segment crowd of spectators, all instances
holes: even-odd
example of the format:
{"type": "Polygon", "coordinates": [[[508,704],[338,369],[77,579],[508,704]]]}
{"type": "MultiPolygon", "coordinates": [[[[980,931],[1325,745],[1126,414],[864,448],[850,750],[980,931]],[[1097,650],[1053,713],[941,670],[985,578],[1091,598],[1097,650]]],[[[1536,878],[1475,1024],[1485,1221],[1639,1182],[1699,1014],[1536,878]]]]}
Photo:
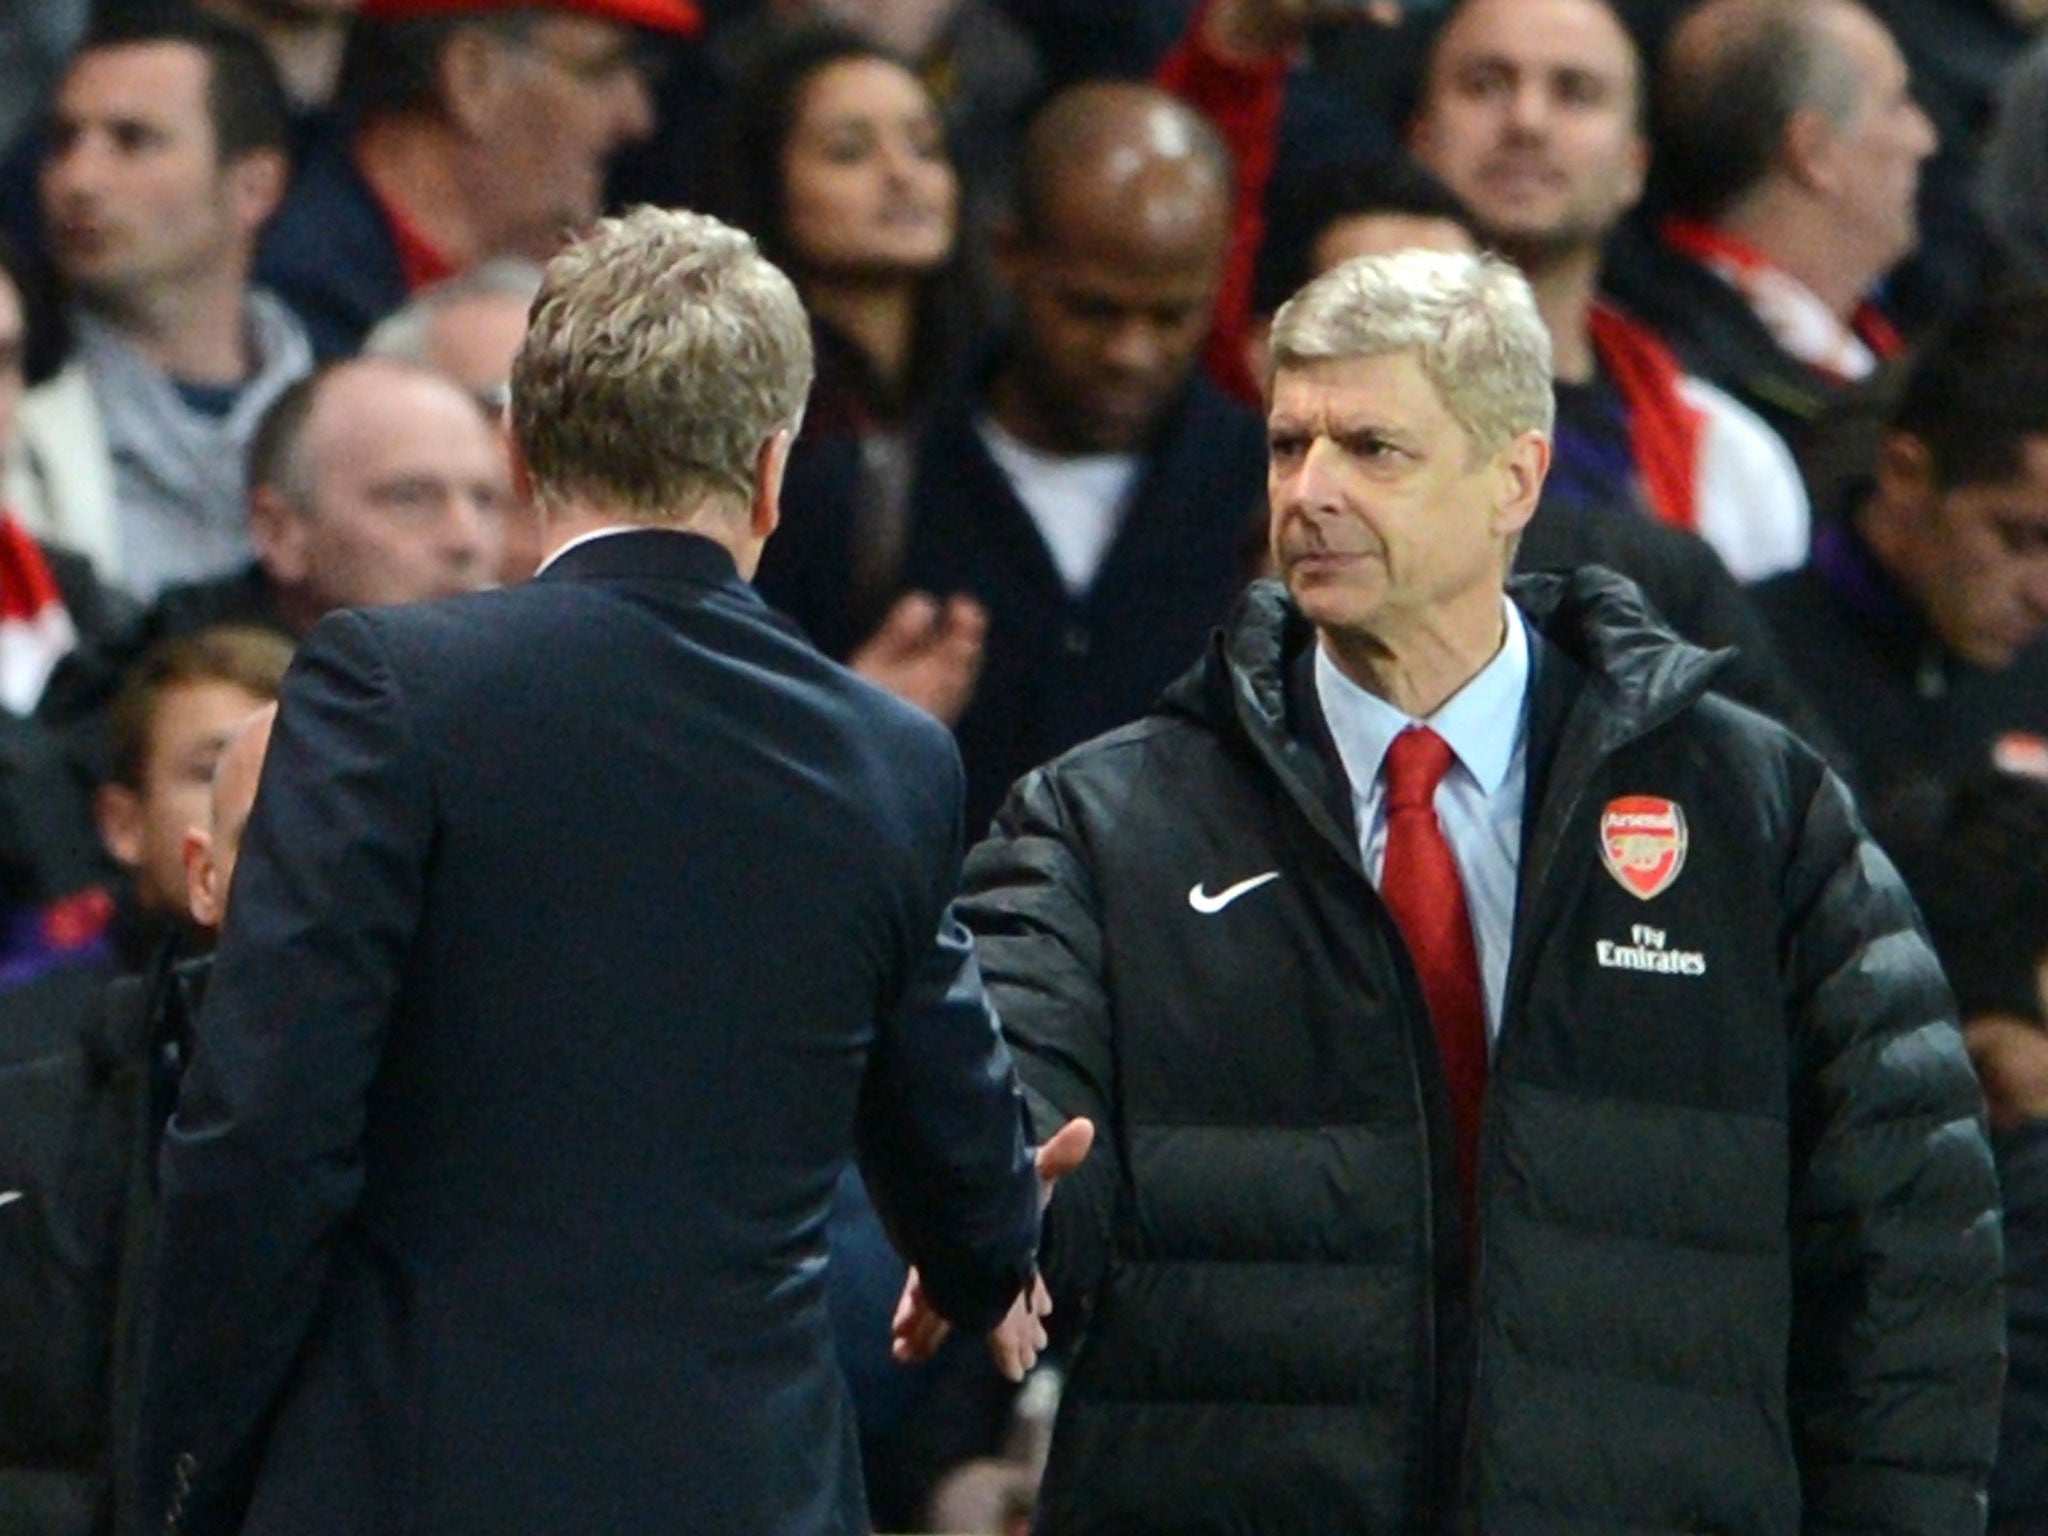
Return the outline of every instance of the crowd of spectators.
{"type": "MultiPolygon", "coordinates": [[[[1556,351],[1556,458],[1518,566],[1610,565],[1638,582],[1681,635],[1738,652],[1720,686],[1804,734],[1841,769],[1921,896],[1962,1001],[2026,1241],[2011,1247],[2015,1343],[1993,1529],[2035,1529],[2048,1502],[2039,1131],[2048,1121],[2038,783],[2048,780],[2048,9],[2040,0],[141,0],[45,0],[0,23],[0,1187],[30,1189],[88,1123],[129,1149],[71,1208],[0,1230],[0,1276],[59,1246],[76,1261],[68,1278],[0,1282],[0,1306],[58,1306],[47,1351],[0,1353],[0,1530],[59,1536],[105,1529],[120,1360],[121,1229],[147,1191],[146,1128],[172,1091],[183,960],[202,952],[226,897],[207,833],[215,759],[277,687],[293,643],[335,608],[434,599],[531,576],[541,535],[498,426],[539,265],[601,211],[639,200],[695,205],[744,227],[792,278],[810,311],[819,371],[758,587],[826,652],[954,727],[974,836],[1026,770],[1138,715],[1194,661],[1261,565],[1267,456],[1260,408],[1270,316],[1303,282],[1352,256],[1414,246],[1499,251],[1528,276],[1556,351]],[[107,983],[144,977],[134,1027],[108,1026],[107,983]],[[1983,929],[1987,887],[2003,880],[2028,920],[1983,929]],[[15,1111],[121,1094],[111,1119],[15,1111]]],[[[1014,1528],[1027,1514],[1058,1357],[1017,1397],[965,1342],[911,1373],[884,1358],[900,1270],[854,1178],[837,1219],[837,1313],[880,1528],[1014,1528]]]]}

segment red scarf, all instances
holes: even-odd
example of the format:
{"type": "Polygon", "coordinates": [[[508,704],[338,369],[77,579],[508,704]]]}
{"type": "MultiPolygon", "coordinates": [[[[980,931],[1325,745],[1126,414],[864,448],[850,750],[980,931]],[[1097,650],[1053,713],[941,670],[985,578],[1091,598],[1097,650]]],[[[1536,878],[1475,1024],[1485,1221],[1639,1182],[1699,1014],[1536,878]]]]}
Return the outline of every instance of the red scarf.
{"type": "MultiPolygon", "coordinates": [[[[1666,218],[1659,227],[1663,243],[1705,265],[1723,265],[1741,272],[1783,272],[1776,264],[1754,246],[1704,222],[1673,215],[1666,218]]],[[[1874,303],[1864,299],[1849,320],[1849,329],[1881,361],[1896,357],[1905,350],[1905,338],[1874,303]]]]}
{"type": "Polygon", "coordinates": [[[1589,314],[1589,330],[1600,364],[1626,405],[1631,446],[1649,505],[1660,520],[1690,531],[1698,527],[1697,486],[1704,416],[1684,400],[1679,388],[1683,375],[1676,358],[1653,333],[1604,304],[1596,303],[1589,314]]]}
{"type": "Polygon", "coordinates": [[[10,514],[0,513],[0,704],[18,715],[31,714],[56,666],[76,645],[76,632],[49,565],[38,543],[10,514]]]}

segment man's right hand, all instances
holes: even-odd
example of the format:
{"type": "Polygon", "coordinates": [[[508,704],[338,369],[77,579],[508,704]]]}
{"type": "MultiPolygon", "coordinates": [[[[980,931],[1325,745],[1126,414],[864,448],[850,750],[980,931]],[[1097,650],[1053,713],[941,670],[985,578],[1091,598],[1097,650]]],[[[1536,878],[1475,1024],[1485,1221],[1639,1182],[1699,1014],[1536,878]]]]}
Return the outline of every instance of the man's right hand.
{"type": "MultiPolygon", "coordinates": [[[[1034,1274],[1031,1285],[1017,1297],[1008,1314],[988,1334],[989,1347],[999,1369],[1010,1381],[1021,1381],[1048,1342],[1043,1319],[1052,1311],[1052,1300],[1042,1278],[1034,1274]]],[[[918,1272],[911,1268],[892,1323],[892,1356],[901,1363],[918,1363],[931,1358],[950,1331],[950,1326],[925,1299],[918,1272]]],[[[1051,1200],[1057,1182],[1082,1164],[1092,1146],[1094,1124],[1083,1117],[1070,1120],[1036,1150],[1035,1161],[1041,1187],[1041,1208],[1051,1200]]]]}
{"type": "Polygon", "coordinates": [[[923,709],[948,726],[955,724],[972,698],[980,670],[989,617],[973,598],[957,593],[941,604],[925,592],[910,592],[896,602],[872,636],[850,657],[849,666],[858,674],[923,709]]]}

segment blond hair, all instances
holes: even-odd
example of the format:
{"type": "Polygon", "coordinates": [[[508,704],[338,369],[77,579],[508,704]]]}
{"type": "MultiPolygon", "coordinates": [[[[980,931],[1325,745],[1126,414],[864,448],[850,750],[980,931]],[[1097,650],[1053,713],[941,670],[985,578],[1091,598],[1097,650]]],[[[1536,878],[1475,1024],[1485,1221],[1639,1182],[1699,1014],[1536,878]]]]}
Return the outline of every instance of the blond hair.
{"type": "Polygon", "coordinates": [[[685,521],[712,502],[740,511],[752,499],[761,448],[777,431],[797,429],[813,375],[809,323],[794,288],[744,234],[707,215],[645,207],[603,221],[550,262],[512,371],[512,426],[543,505],[577,500],[619,515],[655,522],[685,521]]]}

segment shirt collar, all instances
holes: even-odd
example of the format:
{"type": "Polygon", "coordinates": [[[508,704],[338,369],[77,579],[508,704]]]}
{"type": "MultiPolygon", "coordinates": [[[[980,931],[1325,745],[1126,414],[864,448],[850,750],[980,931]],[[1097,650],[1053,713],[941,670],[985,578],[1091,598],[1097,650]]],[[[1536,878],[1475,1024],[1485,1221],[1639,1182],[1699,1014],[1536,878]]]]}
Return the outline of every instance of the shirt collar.
{"type": "Polygon", "coordinates": [[[1355,792],[1364,793],[1377,783],[1384,757],[1395,736],[1415,723],[1429,726],[1447,742],[1459,762],[1487,796],[1497,792],[1509,773],[1522,732],[1530,665],[1529,640],[1518,609],[1504,596],[1504,643],[1491,660],[1431,716],[1419,722],[1345,676],[1318,642],[1314,662],[1318,697],[1355,792]]]}
{"type": "Polygon", "coordinates": [[[603,539],[626,533],[648,530],[649,525],[642,523],[624,523],[591,530],[573,537],[547,556],[536,569],[534,574],[538,575],[553,565],[569,552],[581,546],[603,539]]]}

